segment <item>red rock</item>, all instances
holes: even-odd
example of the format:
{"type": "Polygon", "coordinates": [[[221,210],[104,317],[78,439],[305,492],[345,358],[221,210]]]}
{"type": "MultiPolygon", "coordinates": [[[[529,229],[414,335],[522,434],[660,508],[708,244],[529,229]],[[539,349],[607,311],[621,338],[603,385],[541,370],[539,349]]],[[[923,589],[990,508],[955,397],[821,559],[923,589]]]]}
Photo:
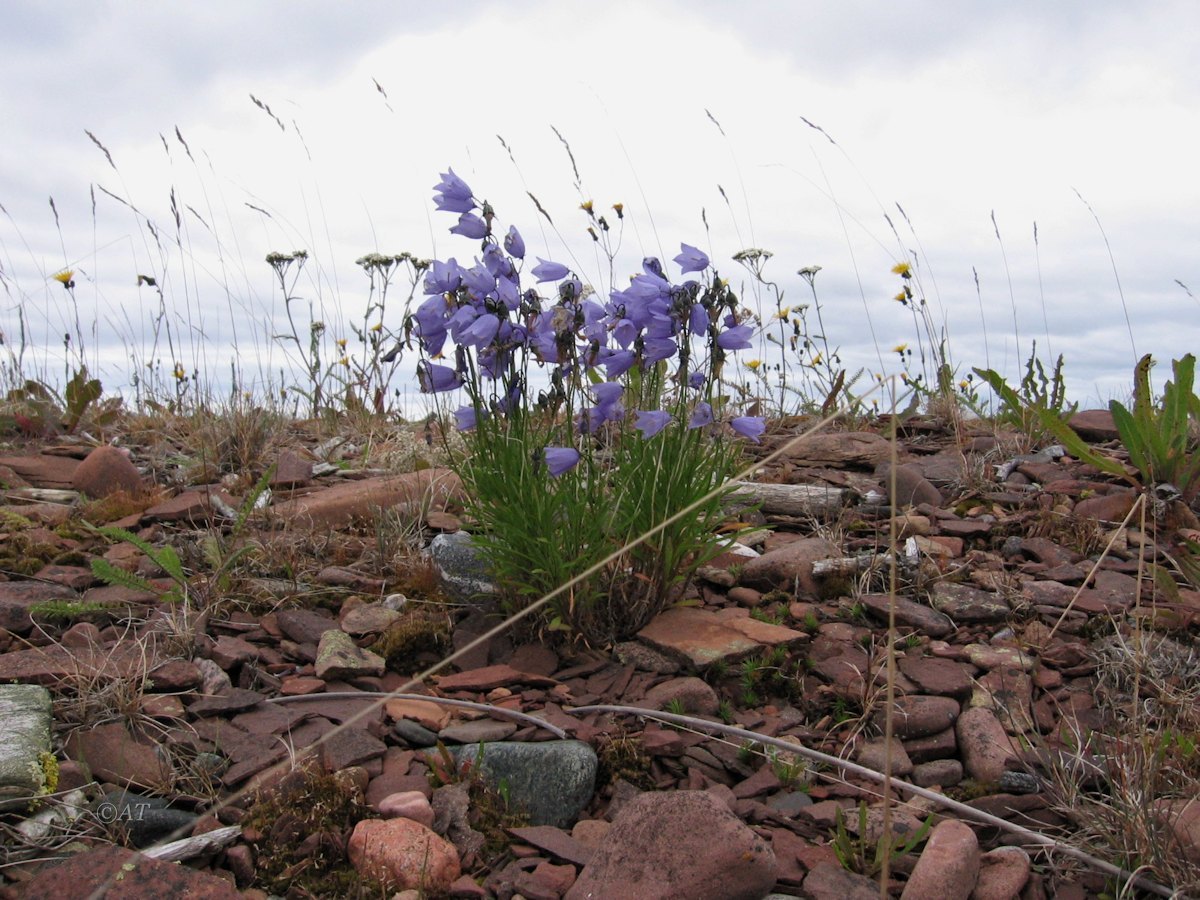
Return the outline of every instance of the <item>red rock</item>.
{"type": "MultiPolygon", "coordinates": [[[[899,739],[911,739],[936,734],[955,724],[960,712],[960,705],[958,701],[948,697],[920,695],[910,695],[897,698],[893,715],[893,734],[899,739]]],[[[885,710],[880,709],[874,715],[874,720],[879,727],[883,726],[885,710]]]]}
{"type": "Polygon", "coordinates": [[[118,900],[163,900],[167,898],[188,898],[192,900],[238,900],[241,896],[233,884],[214,875],[177,864],[147,858],[124,848],[110,845],[69,856],[64,862],[42,868],[26,886],[20,896],[26,900],[88,900],[93,897],[106,896],[118,900]]]}
{"type": "Polygon", "coordinates": [[[28,483],[36,487],[54,489],[73,489],[72,478],[81,461],[69,457],[43,453],[24,456],[10,456],[0,457],[0,465],[9,467],[28,483]]]}
{"type": "MultiPolygon", "coordinates": [[[[944,500],[940,492],[922,473],[916,465],[905,464],[895,467],[895,486],[896,490],[895,505],[898,509],[925,504],[934,507],[943,506],[944,500]]],[[[890,494],[892,477],[890,463],[880,467],[878,474],[882,481],[885,494],[890,494]]]]}
{"type": "MultiPolygon", "coordinates": [[[[741,656],[759,647],[762,643],[734,625],[748,620],[724,620],[710,610],[676,607],[660,613],[638,633],[638,639],[672,656],[685,658],[699,669],[718,661],[741,656]]],[[[782,628],[797,640],[804,638],[802,633],[782,628]]]]}
{"type": "Polygon", "coordinates": [[[29,613],[30,607],[48,600],[78,600],[78,595],[67,586],[36,581],[12,581],[0,583],[0,628],[18,634],[26,634],[32,629],[33,623],[29,613]]]}
{"type": "Polygon", "coordinates": [[[840,433],[817,433],[798,438],[780,437],[779,441],[786,441],[788,445],[787,457],[810,467],[855,467],[863,469],[871,469],[890,458],[891,450],[888,440],[873,432],[844,432],[840,433]]]}
{"type": "Polygon", "coordinates": [[[556,900],[569,890],[575,880],[576,875],[575,868],[569,865],[556,865],[542,861],[530,872],[523,872],[516,877],[513,885],[518,894],[530,900],[541,898],[548,900],[556,900]]]}
{"type": "Polygon", "coordinates": [[[74,759],[86,763],[96,778],[109,781],[122,786],[132,786],[153,789],[163,789],[169,784],[171,772],[167,763],[159,754],[155,746],[136,741],[120,723],[111,723],[93,727],[89,730],[72,732],[66,743],[66,753],[74,759]]]}
{"type": "Polygon", "coordinates": [[[378,802],[377,806],[380,814],[386,818],[406,818],[417,822],[428,828],[432,828],[434,820],[434,812],[427,796],[419,791],[400,791],[388,795],[378,802]]]}
{"type": "Polygon", "coordinates": [[[713,688],[706,682],[694,675],[678,678],[674,678],[656,685],[648,691],[641,704],[649,709],[664,710],[675,704],[681,704],[686,714],[715,715],[719,705],[719,700],[713,688]]]}
{"type": "Polygon", "coordinates": [[[946,819],[935,826],[924,849],[919,857],[902,894],[902,900],[928,900],[933,897],[942,900],[968,900],[976,883],[980,867],[980,848],[975,834],[969,826],[956,819],[946,819]]]}
{"type": "Polygon", "coordinates": [[[559,859],[582,866],[588,862],[593,854],[594,848],[579,841],[561,829],[553,826],[543,825],[507,829],[511,835],[559,859]]]}
{"type": "Polygon", "coordinates": [[[1168,825],[1186,859],[1194,865],[1200,864],[1200,800],[1188,798],[1172,800],[1157,800],[1151,803],[1152,812],[1168,825]]]}
{"type": "Polygon", "coordinates": [[[878,900],[880,893],[878,885],[872,880],[862,875],[848,871],[838,863],[822,862],[813,867],[804,880],[803,887],[806,896],[815,900],[878,900]]]}
{"type": "Polygon", "coordinates": [[[1111,412],[1106,409],[1083,410],[1074,414],[1069,418],[1067,424],[1082,438],[1086,441],[1097,442],[1105,442],[1119,439],[1119,433],[1117,429],[1111,412]]]}
{"type": "Polygon", "coordinates": [[[955,727],[960,752],[965,769],[970,776],[984,783],[995,783],[1007,768],[1007,762],[1019,758],[1013,747],[1013,740],[1007,734],[1003,725],[992,710],[980,706],[966,711],[958,717],[955,727]]]}
{"type": "Polygon", "coordinates": [[[721,800],[703,791],[643,792],[624,805],[593,855],[566,896],[566,900],[675,900],[684,896],[692,900],[758,900],[770,890],[776,879],[776,865],[771,847],[738,819],[721,800]]]}
{"type": "Polygon", "coordinates": [[[1075,504],[1072,513],[1076,518],[1083,518],[1116,523],[1123,521],[1133,507],[1136,497],[1132,490],[1084,499],[1075,504]]]}
{"type": "Polygon", "coordinates": [[[370,522],[378,509],[406,511],[415,514],[431,508],[444,508],[451,502],[456,502],[461,495],[461,484],[456,475],[445,469],[428,469],[420,471],[345,482],[276,505],[272,511],[283,521],[325,528],[337,528],[356,520],[370,522]]]}
{"type": "Polygon", "coordinates": [[[975,888],[971,896],[971,900],[1009,900],[1020,895],[1031,875],[1031,861],[1029,855],[1023,848],[1014,846],[997,847],[981,856],[981,867],[975,888]]]}
{"type": "Polygon", "coordinates": [[[307,459],[294,450],[284,450],[278,456],[275,470],[269,482],[271,489],[290,488],[306,484],[311,480],[313,464],[311,460],[307,459]]]}
{"type": "Polygon", "coordinates": [[[553,687],[559,683],[552,678],[518,671],[506,664],[499,664],[446,676],[434,676],[439,688],[444,691],[461,691],[484,692],[495,688],[522,684],[537,687],[553,687]]]}
{"type": "Polygon", "coordinates": [[[383,883],[393,890],[413,889],[432,893],[446,892],[461,874],[460,862],[455,847],[424,826],[409,819],[399,818],[387,820],[362,820],[355,826],[348,844],[348,855],[355,868],[363,875],[383,883]]]}
{"type": "Polygon", "coordinates": [[[971,695],[973,667],[952,660],[929,657],[907,657],[899,661],[899,670],[925,693],[955,697],[961,699],[971,695]]]}
{"type": "Polygon", "coordinates": [[[232,497],[221,488],[213,487],[206,487],[199,489],[185,491],[166,501],[155,505],[144,511],[142,518],[148,522],[184,522],[196,525],[207,525],[218,517],[212,499],[215,495],[226,508],[236,509],[238,504],[232,497]]]}
{"type": "Polygon", "coordinates": [[[122,490],[131,495],[140,495],[144,489],[142,477],[131,461],[127,453],[115,447],[106,445],[95,448],[75,469],[71,479],[73,488],[94,499],[105,497],[122,490]]]}
{"type": "Polygon", "coordinates": [[[743,585],[763,590],[781,589],[814,594],[818,593],[818,585],[812,574],[813,564],[817,561],[841,555],[840,547],[822,538],[802,538],[779,549],[770,551],[745,563],[739,579],[743,585]]]}

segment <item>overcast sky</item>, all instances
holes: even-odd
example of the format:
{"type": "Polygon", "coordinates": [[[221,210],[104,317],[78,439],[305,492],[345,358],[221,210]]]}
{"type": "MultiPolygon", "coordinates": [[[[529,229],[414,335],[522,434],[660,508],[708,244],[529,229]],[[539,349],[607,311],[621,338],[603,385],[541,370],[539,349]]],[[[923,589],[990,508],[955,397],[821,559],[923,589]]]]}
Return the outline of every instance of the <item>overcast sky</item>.
{"type": "Polygon", "coordinates": [[[471,242],[446,234],[454,218],[432,210],[431,187],[449,165],[525,235],[531,253],[565,262],[602,287],[580,200],[624,204],[627,216],[618,282],[646,255],[673,257],[681,240],[707,250],[722,273],[742,281],[732,253],[752,245],[775,252],[768,271],[793,303],[809,299],[796,269],[814,264],[827,333],[851,368],[896,369],[893,345],[917,342],[911,315],[891,299],[900,286],[890,267],[914,256],[937,325],[946,327],[959,375],[986,363],[1015,375],[1035,339],[1044,358],[1063,353],[1073,396],[1091,405],[1127,395],[1137,354],[1155,353],[1160,383],[1171,358],[1196,349],[1200,306],[1200,286],[1200,183],[1195,168],[1200,125],[1200,8],[1191,0],[1140,3],[782,2],[291,2],[0,2],[0,304],[0,327],[13,348],[24,308],[30,343],[53,359],[76,314],[50,275],[75,268],[79,314],[107,385],[120,384],[136,358],[225,373],[235,351],[245,367],[279,370],[286,349],[271,338],[286,320],[265,254],[306,248],[313,258],[300,291],[337,334],[364,309],[367,282],[353,261],[368,251],[473,256],[471,242]],[[177,349],[151,348],[158,295],[135,280],[151,274],[163,287],[177,349]],[[552,126],[569,142],[583,183],[577,191],[570,159],[552,126]],[[547,228],[525,191],[535,194],[558,228],[547,228]]]}

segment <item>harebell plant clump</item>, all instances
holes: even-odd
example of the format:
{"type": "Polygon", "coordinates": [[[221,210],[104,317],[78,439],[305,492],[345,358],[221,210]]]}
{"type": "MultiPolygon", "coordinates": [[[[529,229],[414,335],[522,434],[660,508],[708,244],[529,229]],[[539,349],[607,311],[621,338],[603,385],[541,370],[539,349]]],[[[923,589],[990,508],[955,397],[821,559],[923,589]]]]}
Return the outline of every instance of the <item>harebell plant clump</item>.
{"type": "MultiPolygon", "coordinates": [[[[479,542],[509,600],[518,607],[549,592],[724,483],[737,462],[739,437],[757,441],[766,427],[760,417],[737,415],[729,398],[719,392],[728,355],[751,346],[749,315],[700,249],[684,244],[673,261],[681,275],[673,280],[660,260],[648,257],[626,287],[600,298],[564,264],[528,255],[517,228],[501,229],[493,209],[450,169],[435,187],[436,208],[459,216],[450,231],[474,243],[473,260],[435,259],[424,276],[425,299],[407,321],[421,348],[418,376],[422,391],[466,399],[451,412],[468,448],[453,463],[463,480],[471,515],[480,526],[479,542]]],[[[543,623],[597,644],[627,638],[680,596],[696,569],[719,553],[729,540],[716,535],[724,492],[718,491],[694,511],[624,554],[555,602],[543,623]]]]}

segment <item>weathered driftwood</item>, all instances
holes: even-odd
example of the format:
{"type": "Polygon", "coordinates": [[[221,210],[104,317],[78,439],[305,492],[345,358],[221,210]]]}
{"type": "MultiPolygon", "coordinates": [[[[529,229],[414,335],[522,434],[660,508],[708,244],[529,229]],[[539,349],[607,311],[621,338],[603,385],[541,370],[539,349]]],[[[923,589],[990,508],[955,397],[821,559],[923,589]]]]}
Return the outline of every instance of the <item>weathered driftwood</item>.
{"type": "Polygon", "coordinates": [[[6,497],[11,501],[41,502],[70,505],[79,499],[80,493],[74,490],[27,487],[13,489],[6,492],[6,497]]]}
{"type": "Polygon", "coordinates": [[[730,496],[730,501],[734,504],[758,505],[764,514],[822,517],[838,513],[845,504],[845,489],[815,485],[759,483],[742,481],[733,483],[736,489],[730,496]]]}
{"type": "Polygon", "coordinates": [[[22,805],[45,790],[47,778],[42,760],[51,750],[51,695],[44,687],[26,684],[0,685],[0,720],[3,724],[4,738],[0,745],[0,809],[13,805],[22,805]]]}
{"type": "Polygon", "coordinates": [[[234,841],[241,833],[241,826],[229,826],[140,851],[143,856],[169,862],[180,861],[221,849],[234,841]]]}
{"type": "Polygon", "coordinates": [[[814,577],[846,576],[856,574],[874,567],[886,567],[890,560],[890,555],[885,553],[878,554],[866,554],[854,557],[834,558],[818,560],[813,563],[813,573],[814,577]]]}

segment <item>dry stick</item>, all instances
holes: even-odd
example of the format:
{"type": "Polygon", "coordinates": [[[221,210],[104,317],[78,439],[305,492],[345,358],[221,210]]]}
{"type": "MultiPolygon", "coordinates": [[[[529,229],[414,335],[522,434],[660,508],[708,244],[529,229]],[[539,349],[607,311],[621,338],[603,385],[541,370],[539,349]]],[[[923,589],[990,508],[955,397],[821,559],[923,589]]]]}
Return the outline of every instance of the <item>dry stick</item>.
{"type": "MultiPolygon", "coordinates": [[[[1140,506],[1144,507],[1145,494],[1141,494],[1137,499],[1118,527],[1114,530],[1101,554],[1095,562],[1047,636],[1046,641],[1052,639],[1060,626],[1072,609],[1088,583],[1094,576],[1100,564],[1104,561],[1119,535],[1129,522],[1133,514],[1140,506]]],[[[1139,579],[1138,593],[1140,596],[1140,576],[1139,579]]]]}
{"type": "Polygon", "coordinates": [[[1083,851],[1025,827],[985,812],[931,790],[894,778],[862,765],[806,747],[732,726],[693,717],[637,707],[610,705],[590,705],[563,710],[573,715],[583,715],[595,712],[631,715],[675,725],[681,725],[751,741],[794,753],[878,783],[889,784],[904,791],[929,800],[964,817],[1014,833],[1031,842],[1051,850],[1056,850],[1090,865],[1104,873],[1163,897],[1177,896],[1170,888],[1092,856],[1083,851]]]}
{"type": "Polygon", "coordinates": [[[895,684],[896,677],[895,650],[896,635],[895,624],[895,601],[897,589],[897,523],[896,508],[899,422],[896,413],[896,398],[893,384],[891,392],[891,416],[892,432],[890,445],[889,498],[890,504],[889,529],[889,596],[888,609],[886,703],[885,709],[883,807],[883,833],[885,837],[879,886],[881,900],[887,900],[892,848],[892,787],[895,684]]]}

